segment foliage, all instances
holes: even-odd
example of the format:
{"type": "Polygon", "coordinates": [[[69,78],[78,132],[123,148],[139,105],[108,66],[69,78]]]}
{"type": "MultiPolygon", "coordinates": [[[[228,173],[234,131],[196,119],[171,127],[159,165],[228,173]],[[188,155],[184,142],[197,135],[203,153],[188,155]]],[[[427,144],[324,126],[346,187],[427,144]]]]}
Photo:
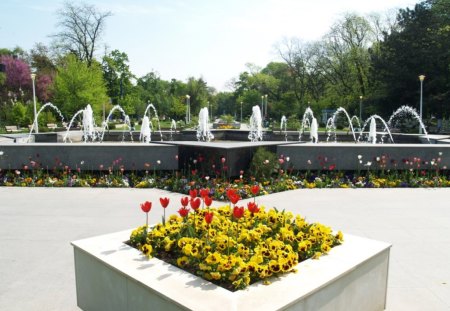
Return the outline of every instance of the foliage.
{"type": "MultiPolygon", "coordinates": [[[[123,106],[124,98],[126,95],[131,95],[131,91],[132,87],[131,80],[134,77],[130,70],[128,64],[129,60],[127,54],[118,50],[113,50],[112,52],[104,56],[102,64],[103,71],[103,75],[108,91],[108,95],[112,101],[113,106],[119,104],[123,106]]],[[[134,108],[134,103],[126,105],[134,108]]],[[[130,96],[126,99],[130,101],[130,96]]]]}
{"type": "Polygon", "coordinates": [[[54,103],[58,106],[65,116],[73,116],[78,110],[83,109],[89,104],[93,107],[94,112],[97,116],[101,115],[102,105],[107,102],[106,89],[102,76],[102,72],[99,64],[95,62],[89,67],[85,62],[79,61],[74,55],[67,55],[64,60],[63,65],[58,66],[53,89],[54,95],[54,103]]]}
{"type": "Polygon", "coordinates": [[[4,84],[0,86],[0,93],[3,99],[9,98],[15,101],[20,100],[24,101],[32,97],[31,90],[32,86],[31,75],[30,69],[28,65],[24,60],[10,56],[0,56],[0,63],[4,64],[5,68],[6,80],[4,84]]]}
{"type": "Polygon", "coordinates": [[[450,115],[450,108],[446,104],[450,99],[449,87],[450,83],[450,56],[448,52],[450,48],[450,4],[448,0],[430,0],[419,3],[412,9],[400,9],[397,19],[400,27],[394,31],[381,42],[379,48],[379,54],[372,54],[373,66],[372,76],[379,88],[377,109],[391,110],[404,104],[416,107],[419,102],[419,75],[424,74],[426,77],[424,83],[424,115],[436,114],[440,118],[450,115]],[[390,104],[395,102],[395,107],[390,104]]]}
{"type": "Polygon", "coordinates": [[[250,171],[253,176],[258,180],[271,177],[270,176],[278,171],[279,165],[277,157],[275,153],[269,151],[263,147],[259,147],[254,154],[250,164],[250,171]]]}

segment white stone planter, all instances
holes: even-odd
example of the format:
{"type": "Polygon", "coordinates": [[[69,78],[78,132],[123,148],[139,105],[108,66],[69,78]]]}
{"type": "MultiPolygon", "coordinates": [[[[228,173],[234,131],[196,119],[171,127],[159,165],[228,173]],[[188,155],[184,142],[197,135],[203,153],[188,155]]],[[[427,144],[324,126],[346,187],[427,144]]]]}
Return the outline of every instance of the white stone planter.
{"type": "Polygon", "coordinates": [[[290,273],[282,277],[273,279],[271,285],[254,284],[245,290],[231,292],[157,259],[148,259],[137,250],[123,243],[128,240],[131,230],[71,242],[74,248],[77,300],[78,306],[84,310],[259,310],[329,310],[338,311],[363,310],[372,311],[385,309],[390,245],[386,243],[344,234],[344,243],[332,249],[328,256],[323,256],[318,260],[307,260],[297,265],[298,273],[290,273]]]}

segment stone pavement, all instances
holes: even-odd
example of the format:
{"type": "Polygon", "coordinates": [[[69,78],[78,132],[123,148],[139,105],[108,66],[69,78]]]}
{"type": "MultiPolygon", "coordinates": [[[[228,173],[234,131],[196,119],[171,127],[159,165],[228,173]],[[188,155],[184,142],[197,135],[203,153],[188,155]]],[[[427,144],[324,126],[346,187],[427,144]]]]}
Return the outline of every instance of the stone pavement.
{"type": "MultiPolygon", "coordinates": [[[[147,200],[153,201],[153,207],[150,213],[150,222],[159,221],[162,213],[158,197],[167,196],[172,199],[167,214],[177,212],[181,195],[158,190],[124,189],[44,188],[14,188],[0,187],[0,310],[77,310],[73,258],[71,241],[135,227],[144,223],[145,217],[138,204],[147,200]]],[[[450,310],[450,189],[304,189],[258,197],[257,202],[304,215],[310,221],[318,221],[344,232],[392,243],[387,302],[387,310],[421,310],[450,310]]]]}

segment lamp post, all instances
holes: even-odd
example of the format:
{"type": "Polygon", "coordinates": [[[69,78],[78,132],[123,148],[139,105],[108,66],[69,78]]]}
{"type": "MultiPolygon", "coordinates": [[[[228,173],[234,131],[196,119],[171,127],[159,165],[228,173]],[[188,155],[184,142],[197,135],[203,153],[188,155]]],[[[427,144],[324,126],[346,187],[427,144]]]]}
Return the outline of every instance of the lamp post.
{"type": "Polygon", "coordinates": [[[240,121],[242,124],[242,113],[243,103],[241,100],[240,105],[241,103],[240,117],[240,121]]]}
{"type": "MultiPolygon", "coordinates": [[[[423,82],[425,78],[425,75],[421,75],[419,76],[420,84],[420,121],[422,121],[422,116],[423,98],[423,82]]],[[[422,134],[422,128],[419,122],[419,134],[422,134]]]]}
{"type": "Polygon", "coordinates": [[[38,125],[37,120],[36,105],[35,88],[35,81],[36,75],[35,73],[31,73],[32,86],[33,94],[33,100],[34,118],[33,126],[34,128],[36,133],[38,133],[38,125]]]}
{"type": "Polygon", "coordinates": [[[267,115],[267,110],[268,100],[268,96],[269,95],[265,94],[265,111],[264,116],[266,119],[267,115]]]}
{"type": "Polygon", "coordinates": [[[186,124],[190,123],[190,96],[188,95],[186,95],[186,124]]]}
{"type": "Polygon", "coordinates": [[[207,105],[209,113],[209,116],[208,116],[210,120],[211,123],[212,117],[210,105],[210,102],[208,101],[207,100],[207,105]]]}
{"type": "Polygon", "coordinates": [[[362,121],[362,101],[363,97],[361,94],[359,98],[360,98],[359,116],[360,124],[362,121]]]}
{"type": "Polygon", "coordinates": [[[264,97],[262,94],[261,99],[261,112],[263,118],[264,112],[263,114],[264,110],[264,97]]]}

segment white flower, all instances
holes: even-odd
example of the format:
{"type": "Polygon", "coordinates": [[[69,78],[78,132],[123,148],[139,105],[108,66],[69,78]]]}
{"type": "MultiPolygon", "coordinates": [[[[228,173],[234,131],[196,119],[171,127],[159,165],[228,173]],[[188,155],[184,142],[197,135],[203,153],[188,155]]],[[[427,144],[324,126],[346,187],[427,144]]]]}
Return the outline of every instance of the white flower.
{"type": "Polygon", "coordinates": [[[83,165],[84,163],[84,161],[81,161],[80,164],[83,165]]]}
{"type": "Polygon", "coordinates": [[[311,160],[307,160],[307,164],[310,165],[311,165],[312,161],[311,163],[311,160]]]}
{"type": "Polygon", "coordinates": [[[156,161],[159,166],[161,163],[161,162],[162,161],[158,160],[156,161]]]}
{"type": "Polygon", "coordinates": [[[372,162],[368,161],[365,165],[366,166],[371,166],[372,162]]]}
{"type": "Polygon", "coordinates": [[[362,155],[358,155],[358,159],[361,160],[362,159],[362,155]]]}
{"type": "Polygon", "coordinates": [[[264,162],[264,164],[269,164],[269,160],[267,158],[264,162]]]}
{"type": "Polygon", "coordinates": [[[379,162],[380,161],[380,157],[376,157],[376,161],[379,162]]]}
{"type": "Polygon", "coordinates": [[[286,157],[286,161],[289,162],[290,161],[290,157],[286,157]]]}
{"type": "MultiPolygon", "coordinates": [[[[207,181],[211,178],[209,176],[205,176],[205,180],[207,181]]],[[[242,177],[241,176],[241,178],[242,178],[242,177]]]]}
{"type": "Polygon", "coordinates": [[[4,152],[2,151],[0,151],[0,156],[3,156],[4,152]]]}
{"type": "MultiPolygon", "coordinates": [[[[440,155],[438,156],[442,156],[443,153],[441,152],[437,153],[440,155]]],[[[1,155],[1,154],[0,153],[0,155],[1,155]]]]}
{"type": "Polygon", "coordinates": [[[196,164],[197,162],[196,158],[195,160],[194,158],[193,163],[196,164]]]}
{"type": "Polygon", "coordinates": [[[361,160],[359,160],[359,162],[361,165],[363,161],[361,160]]]}

